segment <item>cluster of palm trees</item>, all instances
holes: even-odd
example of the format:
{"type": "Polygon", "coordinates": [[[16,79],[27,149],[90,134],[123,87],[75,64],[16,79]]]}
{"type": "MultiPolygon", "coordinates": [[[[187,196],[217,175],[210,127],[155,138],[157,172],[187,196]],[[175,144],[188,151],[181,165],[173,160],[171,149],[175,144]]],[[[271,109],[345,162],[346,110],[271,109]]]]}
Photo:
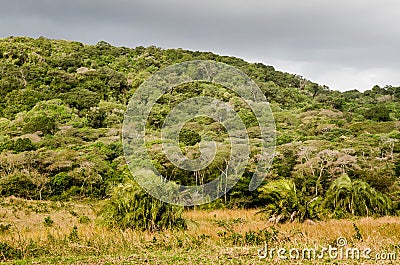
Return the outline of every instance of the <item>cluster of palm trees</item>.
{"type": "MultiPolygon", "coordinates": [[[[373,188],[366,182],[359,180],[352,180],[348,175],[344,174],[332,182],[327,190],[322,194],[310,196],[303,191],[297,190],[294,181],[290,179],[282,179],[271,181],[259,188],[260,196],[266,204],[265,208],[257,212],[267,216],[271,222],[278,223],[290,221],[306,222],[327,217],[343,218],[350,216],[374,216],[391,215],[395,213],[391,199],[373,188]]],[[[185,220],[181,216],[183,209],[160,201],[149,195],[133,181],[129,180],[115,187],[112,192],[110,197],[105,203],[100,214],[104,222],[108,225],[125,229],[129,228],[152,231],[175,228],[186,228],[185,220]]]]}
{"type": "Polygon", "coordinates": [[[395,213],[392,201],[389,197],[382,193],[377,191],[364,181],[358,180],[352,180],[346,173],[334,180],[324,194],[312,197],[305,195],[302,191],[298,191],[293,180],[289,179],[281,179],[269,182],[260,189],[260,198],[264,200],[266,204],[265,208],[258,212],[267,216],[271,222],[277,223],[288,221],[297,221],[302,222],[306,220],[320,219],[324,217],[329,217],[342,218],[350,215],[359,216],[374,216],[391,215],[395,213]]]}

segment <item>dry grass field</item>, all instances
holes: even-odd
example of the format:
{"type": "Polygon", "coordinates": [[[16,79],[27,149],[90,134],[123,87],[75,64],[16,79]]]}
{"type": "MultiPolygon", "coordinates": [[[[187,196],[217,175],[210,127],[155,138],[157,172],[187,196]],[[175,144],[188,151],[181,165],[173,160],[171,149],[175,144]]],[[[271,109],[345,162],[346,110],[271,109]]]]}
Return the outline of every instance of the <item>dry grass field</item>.
{"type": "Polygon", "coordinates": [[[274,225],[265,220],[253,210],[189,210],[184,213],[184,218],[188,220],[188,229],[184,231],[139,232],[130,230],[108,229],[96,218],[96,212],[99,207],[99,203],[87,203],[31,201],[10,197],[0,200],[0,261],[11,264],[192,264],[356,264],[399,264],[398,250],[400,246],[400,218],[390,217],[347,220],[329,220],[325,221],[274,225]],[[336,248],[338,256],[329,256],[327,251],[323,257],[314,256],[302,256],[302,250],[312,248],[318,251],[329,246],[336,248]],[[345,256],[347,248],[363,251],[370,248],[369,257],[345,256]],[[279,248],[287,250],[284,255],[278,256],[277,252],[279,248]],[[346,240],[345,244],[337,242],[339,238],[346,240]],[[263,256],[267,246],[268,254],[263,256]],[[300,256],[296,256],[296,248],[300,256]],[[274,248],[276,252],[269,253],[274,248]]]}

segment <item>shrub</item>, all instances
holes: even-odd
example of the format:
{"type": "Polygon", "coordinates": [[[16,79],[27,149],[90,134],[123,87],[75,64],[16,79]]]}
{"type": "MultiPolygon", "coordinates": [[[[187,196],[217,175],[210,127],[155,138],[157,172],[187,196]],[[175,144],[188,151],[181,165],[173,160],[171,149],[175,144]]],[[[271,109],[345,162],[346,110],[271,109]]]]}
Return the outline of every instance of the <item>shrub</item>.
{"type": "Polygon", "coordinates": [[[35,198],[36,194],[35,189],[36,191],[36,187],[29,176],[20,174],[16,174],[14,175],[8,175],[4,177],[0,178],[0,195],[5,196],[14,196],[29,199],[35,198]]]}
{"type": "Polygon", "coordinates": [[[100,102],[100,98],[98,94],[95,92],[89,91],[88,89],[80,88],[75,88],[70,91],[64,94],[63,95],[62,97],[67,104],[71,107],[75,108],[79,110],[90,109],[90,107],[92,107],[96,105],[100,102]]]}
{"type": "Polygon", "coordinates": [[[70,232],[69,236],[68,234],[68,238],[71,242],[75,242],[79,241],[78,229],[76,225],[74,225],[70,232]]]}
{"type": "Polygon", "coordinates": [[[116,186],[113,190],[110,197],[106,202],[101,211],[100,215],[106,225],[113,227],[118,227],[123,229],[130,228],[137,230],[143,230],[153,231],[167,229],[186,229],[186,222],[181,216],[183,209],[182,208],[165,203],[154,198],[141,189],[134,181],[127,181],[126,183],[116,186]]]}
{"type": "Polygon", "coordinates": [[[71,176],[64,172],[60,172],[62,173],[59,173],[53,177],[52,177],[50,181],[50,185],[52,190],[52,194],[55,195],[60,195],[67,191],[72,185],[73,187],[74,182],[73,178],[71,176]]]}
{"type": "Polygon", "coordinates": [[[52,217],[48,216],[46,217],[45,217],[44,221],[44,225],[50,227],[48,226],[52,226],[54,223],[54,221],[50,218],[52,217]]]}
{"type": "Polygon", "coordinates": [[[30,139],[26,138],[19,138],[16,140],[11,140],[0,144],[0,151],[5,150],[11,150],[15,152],[13,153],[19,153],[24,151],[28,151],[35,150],[36,148],[34,144],[32,143],[30,139]]]}
{"type": "Polygon", "coordinates": [[[188,129],[182,129],[179,134],[179,141],[183,143],[187,146],[193,146],[201,141],[201,136],[196,132],[192,130],[188,129]]]}
{"type": "Polygon", "coordinates": [[[0,224],[0,234],[4,233],[10,230],[11,226],[11,224],[0,224]]]}
{"type": "Polygon", "coordinates": [[[0,242],[0,253],[1,253],[0,257],[0,261],[4,261],[12,259],[19,259],[23,257],[21,250],[15,248],[9,245],[8,243],[4,242],[0,242]]]}
{"type": "Polygon", "coordinates": [[[42,114],[37,116],[25,118],[25,123],[23,128],[23,132],[26,133],[34,133],[38,131],[40,131],[44,134],[54,134],[56,130],[56,123],[54,118],[53,117],[49,117],[42,114]]]}
{"type": "Polygon", "coordinates": [[[84,224],[90,223],[91,220],[90,219],[88,216],[82,215],[84,216],[80,216],[79,219],[79,223],[84,224]]]}
{"type": "Polygon", "coordinates": [[[384,121],[382,122],[388,121],[390,120],[390,116],[389,114],[390,112],[388,108],[384,105],[377,105],[365,111],[364,116],[367,120],[368,119],[376,121],[384,121]]]}
{"type": "Polygon", "coordinates": [[[297,220],[301,222],[307,219],[318,219],[320,214],[320,208],[321,200],[318,196],[308,201],[302,193],[297,190],[295,184],[292,180],[286,179],[280,179],[268,183],[260,188],[260,193],[259,197],[266,203],[266,207],[258,212],[258,214],[265,214],[267,218],[271,217],[277,222],[292,221],[297,220]]]}
{"type": "Polygon", "coordinates": [[[101,109],[97,108],[92,108],[88,115],[88,125],[92,127],[93,128],[101,128],[106,127],[105,122],[105,120],[107,116],[105,111],[101,109]]]}

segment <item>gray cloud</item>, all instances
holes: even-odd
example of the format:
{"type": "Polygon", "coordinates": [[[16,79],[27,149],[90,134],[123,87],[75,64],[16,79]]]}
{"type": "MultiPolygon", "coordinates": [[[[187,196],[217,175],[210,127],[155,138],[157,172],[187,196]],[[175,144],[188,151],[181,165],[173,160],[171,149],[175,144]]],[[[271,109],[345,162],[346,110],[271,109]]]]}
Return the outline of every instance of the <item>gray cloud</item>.
{"type": "Polygon", "coordinates": [[[154,45],[166,48],[180,47],[193,50],[202,50],[241,57],[249,60],[274,65],[278,69],[300,74],[312,80],[339,90],[356,88],[363,90],[371,88],[374,84],[384,84],[400,85],[400,53],[400,28],[398,21],[400,13],[400,2],[396,0],[384,0],[380,1],[364,0],[335,1],[313,0],[294,1],[284,0],[204,0],[200,1],[176,0],[155,0],[139,1],[117,0],[113,1],[75,0],[66,1],[54,0],[16,0],[3,3],[0,12],[0,36],[21,35],[36,37],[43,35],[52,38],[72,39],[88,43],[95,43],[101,39],[116,45],[133,47],[139,45],[154,45]]]}

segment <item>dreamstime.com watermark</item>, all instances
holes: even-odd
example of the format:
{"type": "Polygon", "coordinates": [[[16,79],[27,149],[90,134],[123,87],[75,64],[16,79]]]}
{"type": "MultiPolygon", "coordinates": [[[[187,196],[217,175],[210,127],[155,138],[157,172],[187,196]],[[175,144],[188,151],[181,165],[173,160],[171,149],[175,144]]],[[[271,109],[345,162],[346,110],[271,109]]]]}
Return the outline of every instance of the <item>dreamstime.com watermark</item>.
{"type": "Polygon", "coordinates": [[[292,248],[288,249],[283,247],[279,248],[270,248],[267,243],[263,248],[258,250],[258,257],[261,259],[267,259],[272,260],[276,258],[283,260],[322,260],[326,259],[337,260],[375,260],[394,261],[398,259],[398,254],[396,253],[381,252],[373,253],[372,249],[368,247],[365,248],[349,247],[345,237],[338,238],[335,246],[331,245],[317,248],[292,248]]]}
{"type": "Polygon", "coordinates": [[[130,171],[137,182],[144,190],[154,197],[167,203],[184,206],[189,206],[205,204],[223,196],[239,182],[249,162],[251,150],[256,146],[258,153],[254,160],[256,164],[252,178],[249,185],[249,190],[253,191],[262,183],[274,157],[275,145],[275,122],[268,102],[263,92],[248,76],[236,68],[220,62],[204,60],[197,60],[179,63],[162,69],[154,74],[139,86],[130,100],[125,115],[123,126],[123,146],[126,160],[130,171]],[[146,127],[153,108],[164,95],[170,95],[175,87],[196,82],[201,82],[217,86],[221,86],[243,102],[250,108],[256,120],[260,132],[256,143],[250,141],[245,124],[235,107],[227,100],[222,100],[213,95],[197,96],[187,99],[174,106],[165,118],[161,131],[162,151],[172,165],[188,172],[196,173],[206,168],[213,162],[218,150],[218,144],[212,139],[202,137],[199,147],[201,155],[195,159],[190,159],[182,153],[179,143],[179,134],[183,127],[193,119],[207,117],[212,119],[224,127],[228,135],[230,146],[230,156],[226,167],[216,179],[202,185],[185,186],[169,180],[158,171],[148,153],[146,142],[146,127]]]}

